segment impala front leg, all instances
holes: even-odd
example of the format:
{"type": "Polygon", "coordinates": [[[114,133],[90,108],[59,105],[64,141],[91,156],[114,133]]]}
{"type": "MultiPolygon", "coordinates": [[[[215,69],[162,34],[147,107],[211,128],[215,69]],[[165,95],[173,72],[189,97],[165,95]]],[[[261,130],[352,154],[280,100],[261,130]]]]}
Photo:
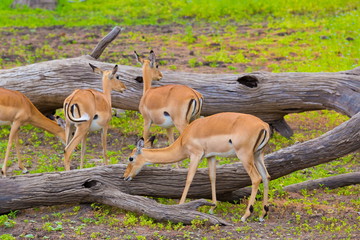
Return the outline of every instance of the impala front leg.
{"type": "Polygon", "coordinates": [[[18,165],[20,169],[21,169],[23,174],[28,173],[28,171],[24,165],[23,164],[22,159],[20,153],[20,142],[18,134],[18,131],[17,131],[14,137],[15,143],[15,147],[18,160],[18,165]]]}
{"type": "Polygon", "coordinates": [[[108,165],[107,152],[107,134],[108,128],[106,125],[103,129],[102,134],[102,138],[103,154],[104,164],[107,165],[108,165]]]}
{"type": "Polygon", "coordinates": [[[18,122],[13,122],[12,126],[11,126],[9,138],[7,147],[5,155],[5,157],[2,169],[2,173],[3,177],[6,177],[7,167],[7,163],[11,149],[14,138],[16,141],[16,136],[18,133],[20,127],[20,123],[18,122]]]}
{"type": "Polygon", "coordinates": [[[184,203],[191,184],[193,180],[195,174],[200,160],[201,160],[202,155],[192,155],[190,158],[190,163],[188,172],[185,187],[182,196],[179,203],[180,204],[184,203]]]}

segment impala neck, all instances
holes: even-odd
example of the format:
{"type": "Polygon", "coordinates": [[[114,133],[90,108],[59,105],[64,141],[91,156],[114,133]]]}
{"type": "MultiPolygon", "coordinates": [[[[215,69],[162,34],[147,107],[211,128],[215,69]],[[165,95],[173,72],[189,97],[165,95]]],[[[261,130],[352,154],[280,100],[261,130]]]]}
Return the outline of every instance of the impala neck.
{"type": "Polygon", "coordinates": [[[110,80],[106,79],[103,78],[102,82],[103,92],[110,105],[111,106],[112,106],[111,97],[111,93],[112,89],[110,80]]]}
{"type": "Polygon", "coordinates": [[[58,125],[55,121],[53,121],[46,117],[41,113],[34,107],[35,109],[32,110],[32,115],[29,123],[36,127],[43,129],[57,136],[58,137],[65,143],[65,130],[58,125]]]}
{"type": "Polygon", "coordinates": [[[162,164],[173,163],[178,162],[188,157],[188,156],[181,144],[181,140],[177,139],[173,144],[168,147],[164,148],[156,149],[143,149],[142,155],[144,158],[146,162],[156,164],[162,164]]]}
{"type": "Polygon", "coordinates": [[[151,73],[151,69],[149,65],[148,64],[144,64],[142,71],[143,69],[143,95],[145,94],[147,90],[151,88],[152,82],[151,73]]]}

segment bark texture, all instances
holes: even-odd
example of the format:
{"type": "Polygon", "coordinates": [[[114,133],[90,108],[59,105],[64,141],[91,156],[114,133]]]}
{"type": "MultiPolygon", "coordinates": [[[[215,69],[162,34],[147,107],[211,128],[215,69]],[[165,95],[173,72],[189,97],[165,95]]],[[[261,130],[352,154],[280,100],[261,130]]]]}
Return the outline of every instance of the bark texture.
{"type": "MultiPolygon", "coordinates": [[[[155,82],[154,86],[170,84],[181,84],[190,86],[202,93],[205,99],[202,115],[208,115],[228,111],[253,114],[270,123],[283,135],[288,137],[292,135],[292,131],[283,118],[287,114],[314,110],[331,109],[347,115],[352,116],[360,111],[360,67],[348,71],[328,73],[298,73],[292,72],[282,73],[257,72],[242,74],[203,74],[168,71],[163,71],[164,78],[159,82],[155,82]]],[[[103,63],[96,60],[108,44],[120,33],[121,29],[116,26],[96,47],[90,55],[82,56],[75,58],[48,61],[10,69],[0,70],[0,86],[6,88],[20,91],[28,97],[41,112],[46,113],[62,107],[63,100],[75,89],[82,88],[93,88],[101,91],[101,80],[99,76],[91,71],[88,62],[107,70],[113,67],[115,63],[103,63]]],[[[141,78],[142,72],[140,68],[120,65],[118,73],[128,89],[123,93],[112,92],[112,103],[114,108],[137,110],[143,86],[135,80],[141,78]]]]}
{"type": "MultiPolygon", "coordinates": [[[[187,169],[174,169],[163,167],[159,168],[153,167],[146,167],[130,182],[121,180],[125,169],[125,165],[115,165],[63,172],[26,175],[0,179],[0,214],[11,210],[28,208],[38,206],[95,201],[99,201],[99,197],[103,196],[103,202],[118,198],[123,193],[134,195],[141,195],[157,197],[180,198],[185,184],[187,169]]],[[[348,121],[322,136],[318,139],[297,144],[265,156],[265,162],[271,177],[275,179],[295,171],[331,161],[343,155],[347,152],[352,152],[360,149],[360,112],[348,121]],[[335,140],[340,145],[339,149],[327,149],[327,143],[335,140]],[[357,140],[352,142],[347,141],[347,137],[357,140]],[[345,127],[346,135],[338,135],[344,131],[345,127]]],[[[217,167],[217,193],[219,200],[229,200],[232,196],[239,196],[232,192],[251,184],[250,179],[240,163],[234,164],[224,165],[217,167]]],[[[207,169],[198,169],[188,194],[188,198],[211,198],[211,190],[207,169]]],[[[135,204],[138,200],[128,197],[123,197],[127,202],[119,207],[135,204]]],[[[160,211],[153,205],[154,211],[160,211]]],[[[148,213],[144,209],[143,213],[148,213]]]]}
{"type": "Polygon", "coordinates": [[[284,187],[284,190],[290,192],[298,192],[304,189],[308,190],[312,190],[322,188],[327,188],[332,189],[351,185],[360,184],[360,172],[355,172],[353,173],[348,173],[319,179],[306,181],[301,183],[291,185],[284,187]]]}
{"type": "Polygon", "coordinates": [[[15,8],[19,5],[25,5],[31,8],[42,8],[46,9],[53,10],[56,8],[58,0],[14,0],[11,5],[14,9],[15,8]]]}
{"type": "MultiPolygon", "coordinates": [[[[205,100],[202,114],[207,115],[227,111],[249,113],[257,116],[268,122],[284,136],[291,137],[292,131],[283,118],[286,114],[313,110],[332,109],[352,117],[348,121],[316,139],[294,145],[270,154],[266,156],[266,165],[272,180],[298,170],[325,163],[360,149],[360,67],[352,70],[332,73],[279,73],[257,72],[246,74],[200,74],[181,72],[163,71],[164,78],[154,86],[174,83],[188,85],[204,94],[205,100]]],[[[141,202],[143,198],[125,194],[175,198],[180,198],[185,184],[187,169],[175,169],[147,167],[131,182],[122,181],[121,177],[124,171],[124,165],[110,166],[56,173],[48,173],[20,176],[0,180],[0,213],[37,206],[96,201],[147,214],[157,219],[187,222],[202,213],[192,212],[195,206],[205,204],[203,200],[183,206],[172,206],[167,209],[163,206],[156,205],[152,200],[141,202]]],[[[96,58],[100,56],[103,50],[119,32],[119,28],[114,28],[112,32],[99,43],[90,56],[83,56],[76,58],[49,61],[0,71],[0,87],[21,91],[44,113],[49,112],[61,107],[64,100],[75,88],[90,88],[101,90],[101,78],[92,72],[88,64],[89,62],[101,68],[110,69],[114,64],[98,62],[96,58]]],[[[219,201],[239,197],[238,189],[251,185],[250,179],[240,163],[229,165],[224,165],[217,168],[217,192],[219,201]]],[[[135,80],[141,78],[142,73],[140,68],[127,66],[119,66],[119,74],[128,88],[124,93],[112,93],[113,108],[137,110],[143,86],[135,80]]],[[[194,179],[188,195],[189,198],[211,198],[211,192],[207,169],[199,169],[194,179]]],[[[227,224],[221,220],[207,216],[200,216],[212,223],[227,224]]]]}

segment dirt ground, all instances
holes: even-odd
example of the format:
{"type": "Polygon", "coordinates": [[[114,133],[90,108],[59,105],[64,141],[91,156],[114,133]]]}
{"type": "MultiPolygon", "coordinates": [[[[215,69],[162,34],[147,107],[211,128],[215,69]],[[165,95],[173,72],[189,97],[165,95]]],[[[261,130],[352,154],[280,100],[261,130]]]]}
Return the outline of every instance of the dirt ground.
{"type": "MultiPolygon", "coordinates": [[[[216,212],[217,216],[234,221],[232,226],[202,226],[198,227],[190,226],[184,226],[178,230],[155,227],[143,226],[139,224],[133,225],[124,224],[126,216],[126,211],[104,206],[100,208],[110,211],[104,220],[90,223],[85,220],[102,218],[98,214],[97,208],[90,204],[72,205],[66,205],[28,209],[17,212],[16,223],[15,227],[0,227],[0,234],[11,234],[19,239],[29,238],[42,239],[192,239],[360,239],[360,230],[348,232],[340,230],[336,232],[329,231],[331,224],[343,227],[341,220],[346,218],[346,225],[359,226],[359,209],[348,207],[356,196],[352,195],[341,195],[323,190],[318,190],[315,194],[308,197],[310,203],[317,199],[318,204],[309,204],[310,214],[305,212],[304,205],[299,203],[305,198],[300,194],[290,194],[287,198],[296,200],[287,203],[282,197],[271,199],[271,205],[269,217],[264,223],[257,222],[254,215],[246,224],[238,221],[242,213],[235,207],[230,207],[230,212],[216,212]],[[46,228],[46,222],[51,222],[51,228],[46,228]],[[61,226],[56,231],[57,222],[62,222],[61,226]],[[327,220],[323,219],[339,219],[339,222],[327,220]],[[305,225],[311,226],[310,230],[306,231],[305,225]],[[320,229],[313,231],[318,224],[320,229]],[[336,209],[332,206],[343,206],[336,209]]],[[[200,58],[199,53],[206,50],[218,49],[220,45],[216,42],[208,44],[206,49],[199,47],[190,49],[184,44],[171,43],[164,40],[178,34],[186,32],[183,26],[165,26],[127,27],[105,51],[98,60],[122,64],[125,60],[130,64],[137,65],[132,53],[134,49],[141,53],[147,53],[151,48],[157,53],[162,53],[166,49],[167,54],[161,54],[157,61],[163,61],[161,68],[165,70],[171,69],[171,65],[176,65],[176,71],[182,71],[204,73],[227,73],[242,72],[250,67],[254,70],[269,70],[266,65],[283,60],[275,58],[269,60],[266,64],[258,65],[250,63],[242,64],[232,64],[217,62],[217,67],[212,67],[208,62],[192,68],[189,64],[189,59],[200,58]],[[120,51],[122,61],[118,60],[120,51]],[[153,36],[163,36],[158,39],[153,36]],[[228,67],[233,66],[236,71],[228,67]]],[[[31,29],[26,28],[6,29],[0,29],[0,55],[2,68],[8,68],[15,67],[16,63],[27,64],[33,62],[62,58],[75,57],[85,54],[89,54],[101,38],[107,34],[113,27],[76,28],[69,28],[58,27],[31,29]],[[17,51],[8,51],[18,45],[17,51]],[[44,49],[44,45],[48,46],[48,50],[44,49]],[[39,54],[36,49],[42,49],[39,54]],[[53,52],[49,55],[46,51],[53,52]]],[[[109,133],[108,150],[122,149],[127,146],[134,143],[138,136],[134,135],[123,135],[119,129],[111,129],[109,133]],[[122,139],[115,142],[112,137],[122,139]]],[[[43,143],[35,150],[39,154],[33,155],[33,146],[27,144],[27,139],[31,139],[31,133],[21,133],[20,138],[24,140],[22,154],[32,156],[33,162],[37,161],[36,157],[44,153],[62,155],[52,148],[49,143],[43,143]]],[[[248,38],[244,42],[262,38],[268,34],[280,34],[266,29],[252,29],[246,26],[239,26],[238,31],[239,35],[247,33],[248,38]]],[[[91,133],[88,142],[88,148],[94,149],[93,159],[101,158],[100,134],[91,133]]],[[[204,26],[192,29],[195,37],[202,34],[221,34],[223,30],[204,26]]],[[[16,169],[15,161],[8,171],[11,176],[16,169]]],[[[130,150],[125,148],[120,159],[125,159],[130,150]]],[[[158,146],[163,145],[165,141],[165,136],[160,136],[158,146]]],[[[40,141],[46,139],[40,131],[39,136],[40,141]]],[[[245,52],[248,58],[257,57],[250,54],[245,52]]],[[[295,120],[289,124],[295,127],[297,124],[295,120]]],[[[235,53],[238,49],[234,47],[230,52],[235,53]]],[[[76,167],[76,161],[72,161],[72,167],[76,167]]],[[[36,162],[30,168],[36,168],[36,162]]],[[[239,204],[247,203],[245,200],[239,204]]]]}

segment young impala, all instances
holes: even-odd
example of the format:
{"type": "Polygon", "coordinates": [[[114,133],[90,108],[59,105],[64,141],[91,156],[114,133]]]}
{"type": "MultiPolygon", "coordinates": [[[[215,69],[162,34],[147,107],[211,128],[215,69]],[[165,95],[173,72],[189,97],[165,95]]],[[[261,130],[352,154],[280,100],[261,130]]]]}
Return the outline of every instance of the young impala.
{"type": "Polygon", "coordinates": [[[209,175],[211,184],[212,196],[213,203],[216,204],[216,163],[215,156],[221,156],[226,157],[237,156],[242,162],[245,169],[251,178],[252,186],[252,191],[246,211],[241,220],[244,222],[253,210],[253,206],[259,185],[262,179],[264,186],[263,212],[260,218],[262,222],[269,209],[268,204],[268,184],[270,177],[264,163],[264,148],[270,137],[270,130],[269,125],[253,115],[229,112],[216,114],[208,117],[197,119],[188,126],[174,143],[168,147],[159,149],[143,149],[144,144],[143,140],[139,140],[136,147],[133,151],[129,158],[129,162],[124,174],[124,180],[132,180],[140,171],[144,165],[149,164],[162,163],[164,164],[177,162],[189,157],[190,161],[188,173],[184,190],[179,204],[184,203],[189,189],[193,179],[200,160],[204,157],[208,158],[209,175]]]}
{"type": "Polygon", "coordinates": [[[134,52],[137,61],[142,64],[143,78],[143,95],[140,101],[139,110],[143,117],[144,121],[143,139],[144,138],[146,147],[149,147],[149,131],[151,123],[167,129],[167,136],[170,144],[174,142],[173,129],[174,125],[178,129],[181,134],[187,125],[194,120],[200,117],[200,114],[203,102],[203,96],[195,90],[187,86],[181,85],[168,85],[157,87],[151,87],[153,80],[158,81],[162,78],[162,74],[158,69],[154,52],[151,49],[149,59],[150,60],[139,57],[135,50],[134,52]]]}
{"type": "Polygon", "coordinates": [[[23,170],[23,173],[26,173],[27,171],[23,164],[20,156],[19,141],[18,135],[20,127],[27,124],[30,124],[34,126],[45,130],[57,136],[65,143],[65,133],[64,129],[59,126],[56,122],[51,120],[43,115],[32,103],[26,96],[19,92],[2,88],[0,88],[0,125],[11,125],[11,128],[3,166],[1,171],[3,176],[6,177],[7,163],[12,145],[13,141],[15,141],[15,147],[18,160],[18,164],[19,168],[23,170]]]}
{"type": "Polygon", "coordinates": [[[94,131],[102,129],[102,136],[103,156],[105,164],[108,164],[106,152],[106,141],[108,125],[112,115],[111,110],[111,91],[114,90],[122,92],[126,89],[125,85],[120,81],[116,75],[118,68],[117,64],[112,70],[107,70],[105,71],[91,64],[89,64],[95,73],[102,74],[102,79],[103,93],[92,89],[78,89],[65,99],[64,104],[64,109],[66,125],[65,129],[66,137],[66,143],[64,160],[65,170],[70,170],[70,161],[71,155],[76,146],[81,142],[81,162],[80,167],[82,169],[86,146],[86,138],[89,131],[94,131]],[[72,138],[73,126],[76,130],[72,138]]]}

